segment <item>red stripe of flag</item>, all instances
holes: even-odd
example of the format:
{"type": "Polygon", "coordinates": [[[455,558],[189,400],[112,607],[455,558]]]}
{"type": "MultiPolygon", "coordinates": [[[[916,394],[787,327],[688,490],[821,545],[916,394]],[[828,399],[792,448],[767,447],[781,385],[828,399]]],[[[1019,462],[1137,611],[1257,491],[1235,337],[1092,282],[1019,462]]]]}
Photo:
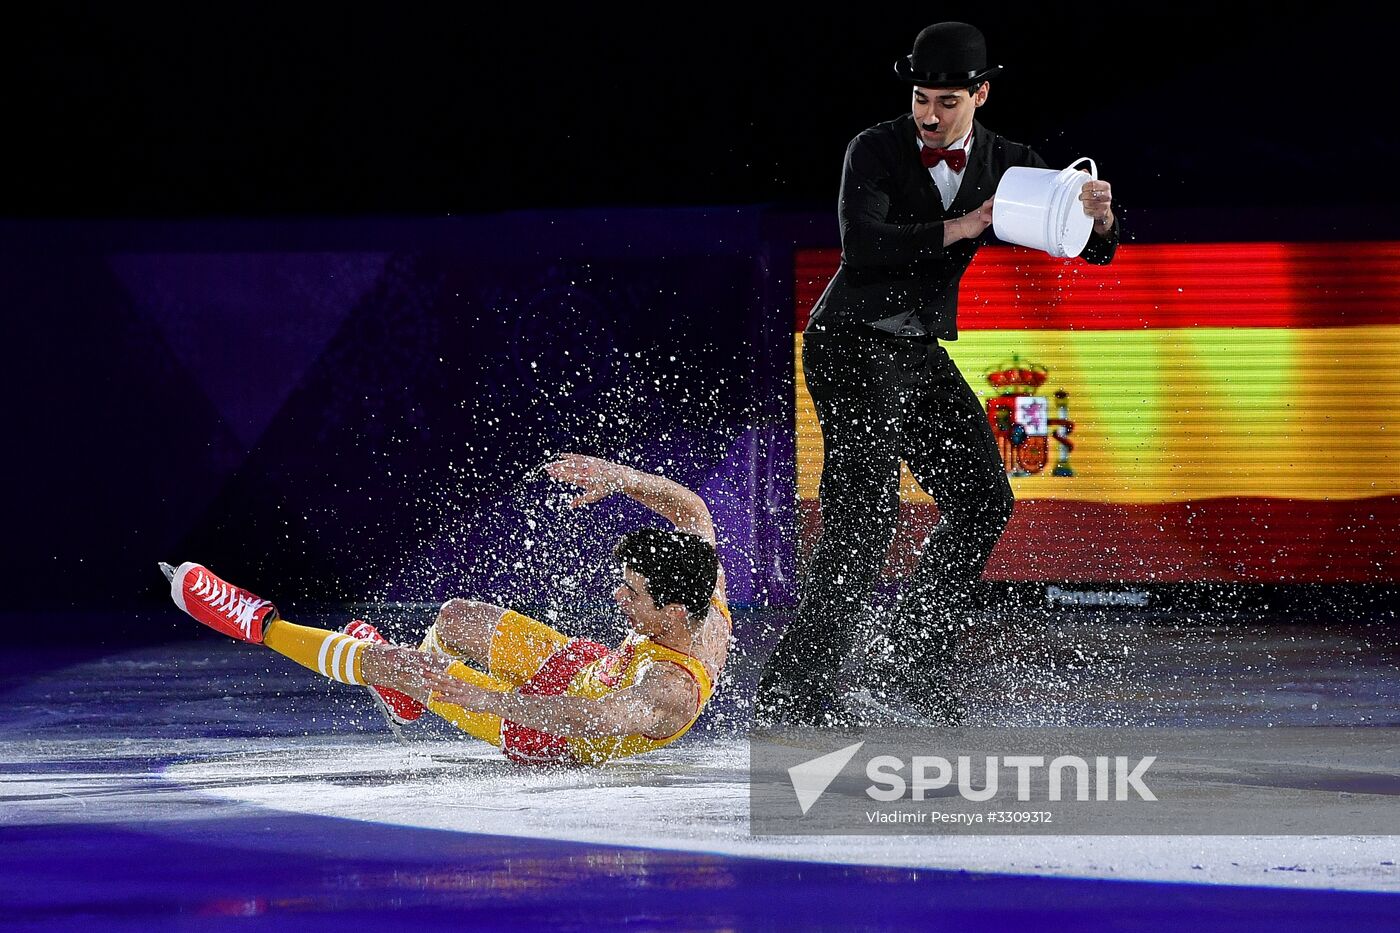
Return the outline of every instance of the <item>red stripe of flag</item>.
{"type": "MultiPolygon", "coordinates": [[[[1013,516],[986,566],[983,578],[995,580],[1181,582],[1185,581],[1387,583],[1400,579],[1400,549],[1378,544],[1384,529],[1400,525],[1400,496],[1328,501],[1273,498],[1233,497],[1174,503],[1123,504],[1052,499],[1017,499],[1013,516]]],[[[938,521],[933,503],[905,502],[883,573],[899,579],[912,572],[920,544],[938,521]]],[[[821,524],[816,500],[806,499],[799,501],[799,559],[806,559],[821,524]]]]}
{"type": "MultiPolygon", "coordinates": [[[[994,246],[981,249],[963,278],[960,292],[959,329],[1096,330],[1207,327],[1265,327],[1298,328],[1400,324],[1400,242],[1372,243],[1264,243],[1165,245],[1123,245],[1111,266],[1053,259],[1044,253],[1018,247],[994,246]]],[[[799,250],[795,256],[796,330],[804,329],[810,310],[839,264],[839,249],[799,250]]]]}

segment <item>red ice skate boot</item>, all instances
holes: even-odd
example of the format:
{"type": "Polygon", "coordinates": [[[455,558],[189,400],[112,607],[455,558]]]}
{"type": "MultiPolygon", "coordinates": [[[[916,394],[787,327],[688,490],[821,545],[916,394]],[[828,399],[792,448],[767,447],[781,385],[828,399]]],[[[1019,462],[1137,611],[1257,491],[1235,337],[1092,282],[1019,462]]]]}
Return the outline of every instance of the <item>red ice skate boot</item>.
{"type": "Polygon", "coordinates": [[[172,597],[177,606],[198,621],[226,635],[242,641],[261,644],[266,624],[278,617],[276,608],[272,603],[221,579],[202,565],[187,561],[176,568],[162,562],[160,568],[170,582],[172,597]]]}
{"type": "MultiPolygon", "coordinates": [[[[418,720],[425,711],[425,705],[402,692],[392,688],[380,686],[370,686],[370,691],[384,715],[396,724],[404,725],[418,720]]],[[[360,620],[353,620],[342,629],[346,635],[377,644],[389,644],[372,624],[360,620]]]]}

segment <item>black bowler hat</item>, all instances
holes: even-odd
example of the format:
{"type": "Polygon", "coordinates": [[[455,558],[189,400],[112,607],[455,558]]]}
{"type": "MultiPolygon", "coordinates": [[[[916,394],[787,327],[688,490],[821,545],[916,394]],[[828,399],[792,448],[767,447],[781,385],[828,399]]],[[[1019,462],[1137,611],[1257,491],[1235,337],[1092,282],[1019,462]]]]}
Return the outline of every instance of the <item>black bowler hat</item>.
{"type": "Polygon", "coordinates": [[[988,67],[985,40],[981,32],[971,25],[959,22],[945,22],[926,27],[916,37],[911,55],[895,61],[894,70],[900,79],[922,87],[969,87],[1003,71],[1002,66],[988,67]]]}

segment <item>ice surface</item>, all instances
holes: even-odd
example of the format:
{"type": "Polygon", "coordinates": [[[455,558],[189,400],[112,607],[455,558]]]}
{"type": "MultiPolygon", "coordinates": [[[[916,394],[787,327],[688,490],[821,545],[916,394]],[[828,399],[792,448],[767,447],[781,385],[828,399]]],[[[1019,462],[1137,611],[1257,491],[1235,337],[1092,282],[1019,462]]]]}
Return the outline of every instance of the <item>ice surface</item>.
{"type": "MultiPolygon", "coordinates": [[[[11,682],[0,727],[0,825],[185,821],[272,811],[452,831],[823,862],[1020,874],[1385,891],[1400,891],[1395,837],[889,836],[759,837],[748,834],[747,740],[733,725],[695,731],[675,747],[594,770],[536,770],[510,765],[491,747],[430,729],[417,732],[408,746],[395,744],[362,691],[330,683],[252,647],[205,640],[198,643],[137,651],[26,676],[18,686],[11,682]]],[[[1371,654],[1338,668],[1335,639],[1319,642],[1315,672],[1297,662],[1251,681],[1245,694],[1262,696],[1279,721],[1298,724],[1320,696],[1341,721],[1387,721],[1395,712],[1393,665],[1371,654]],[[1344,710],[1340,696],[1355,698],[1344,710]]],[[[736,723],[739,711],[732,695],[714,721],[736,723]]],[[[1193,688],[1212,710],[1227,702],[1197,684],[1193,688]]],[[[1290,650],[1310,657],[1294,640],[1290,650]]]]}

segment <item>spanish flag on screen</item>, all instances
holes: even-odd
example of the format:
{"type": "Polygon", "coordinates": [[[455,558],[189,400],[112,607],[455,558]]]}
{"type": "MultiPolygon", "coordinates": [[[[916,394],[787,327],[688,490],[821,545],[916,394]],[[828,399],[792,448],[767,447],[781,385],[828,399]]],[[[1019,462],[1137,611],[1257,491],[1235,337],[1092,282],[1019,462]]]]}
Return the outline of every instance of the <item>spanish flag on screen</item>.
{"type": "MultiPolygon", "coordinates": [[[[1400,579],[1400,422],[1390,380],[1400,374],[1400,243],[1248,243],[1123,247],[1109,267],[1062,261],[1018,247],[984,247],[962,280],[958,340],[946,346],[988,409],[1018,499],[1015,514],[986,571],[990,578],[1020,580],[1387,582],[1400,579]]],[[[801,333],[806,315],[840,260],[838,250],[810,250],[797,254],[797,389],[798,491],[807,546],[816,530],[822,436],[801,376],[801,333]]],[[[900,573],[936,516],[936,507],[905,474],[905,510],[890,569],[900,573]]]]}

